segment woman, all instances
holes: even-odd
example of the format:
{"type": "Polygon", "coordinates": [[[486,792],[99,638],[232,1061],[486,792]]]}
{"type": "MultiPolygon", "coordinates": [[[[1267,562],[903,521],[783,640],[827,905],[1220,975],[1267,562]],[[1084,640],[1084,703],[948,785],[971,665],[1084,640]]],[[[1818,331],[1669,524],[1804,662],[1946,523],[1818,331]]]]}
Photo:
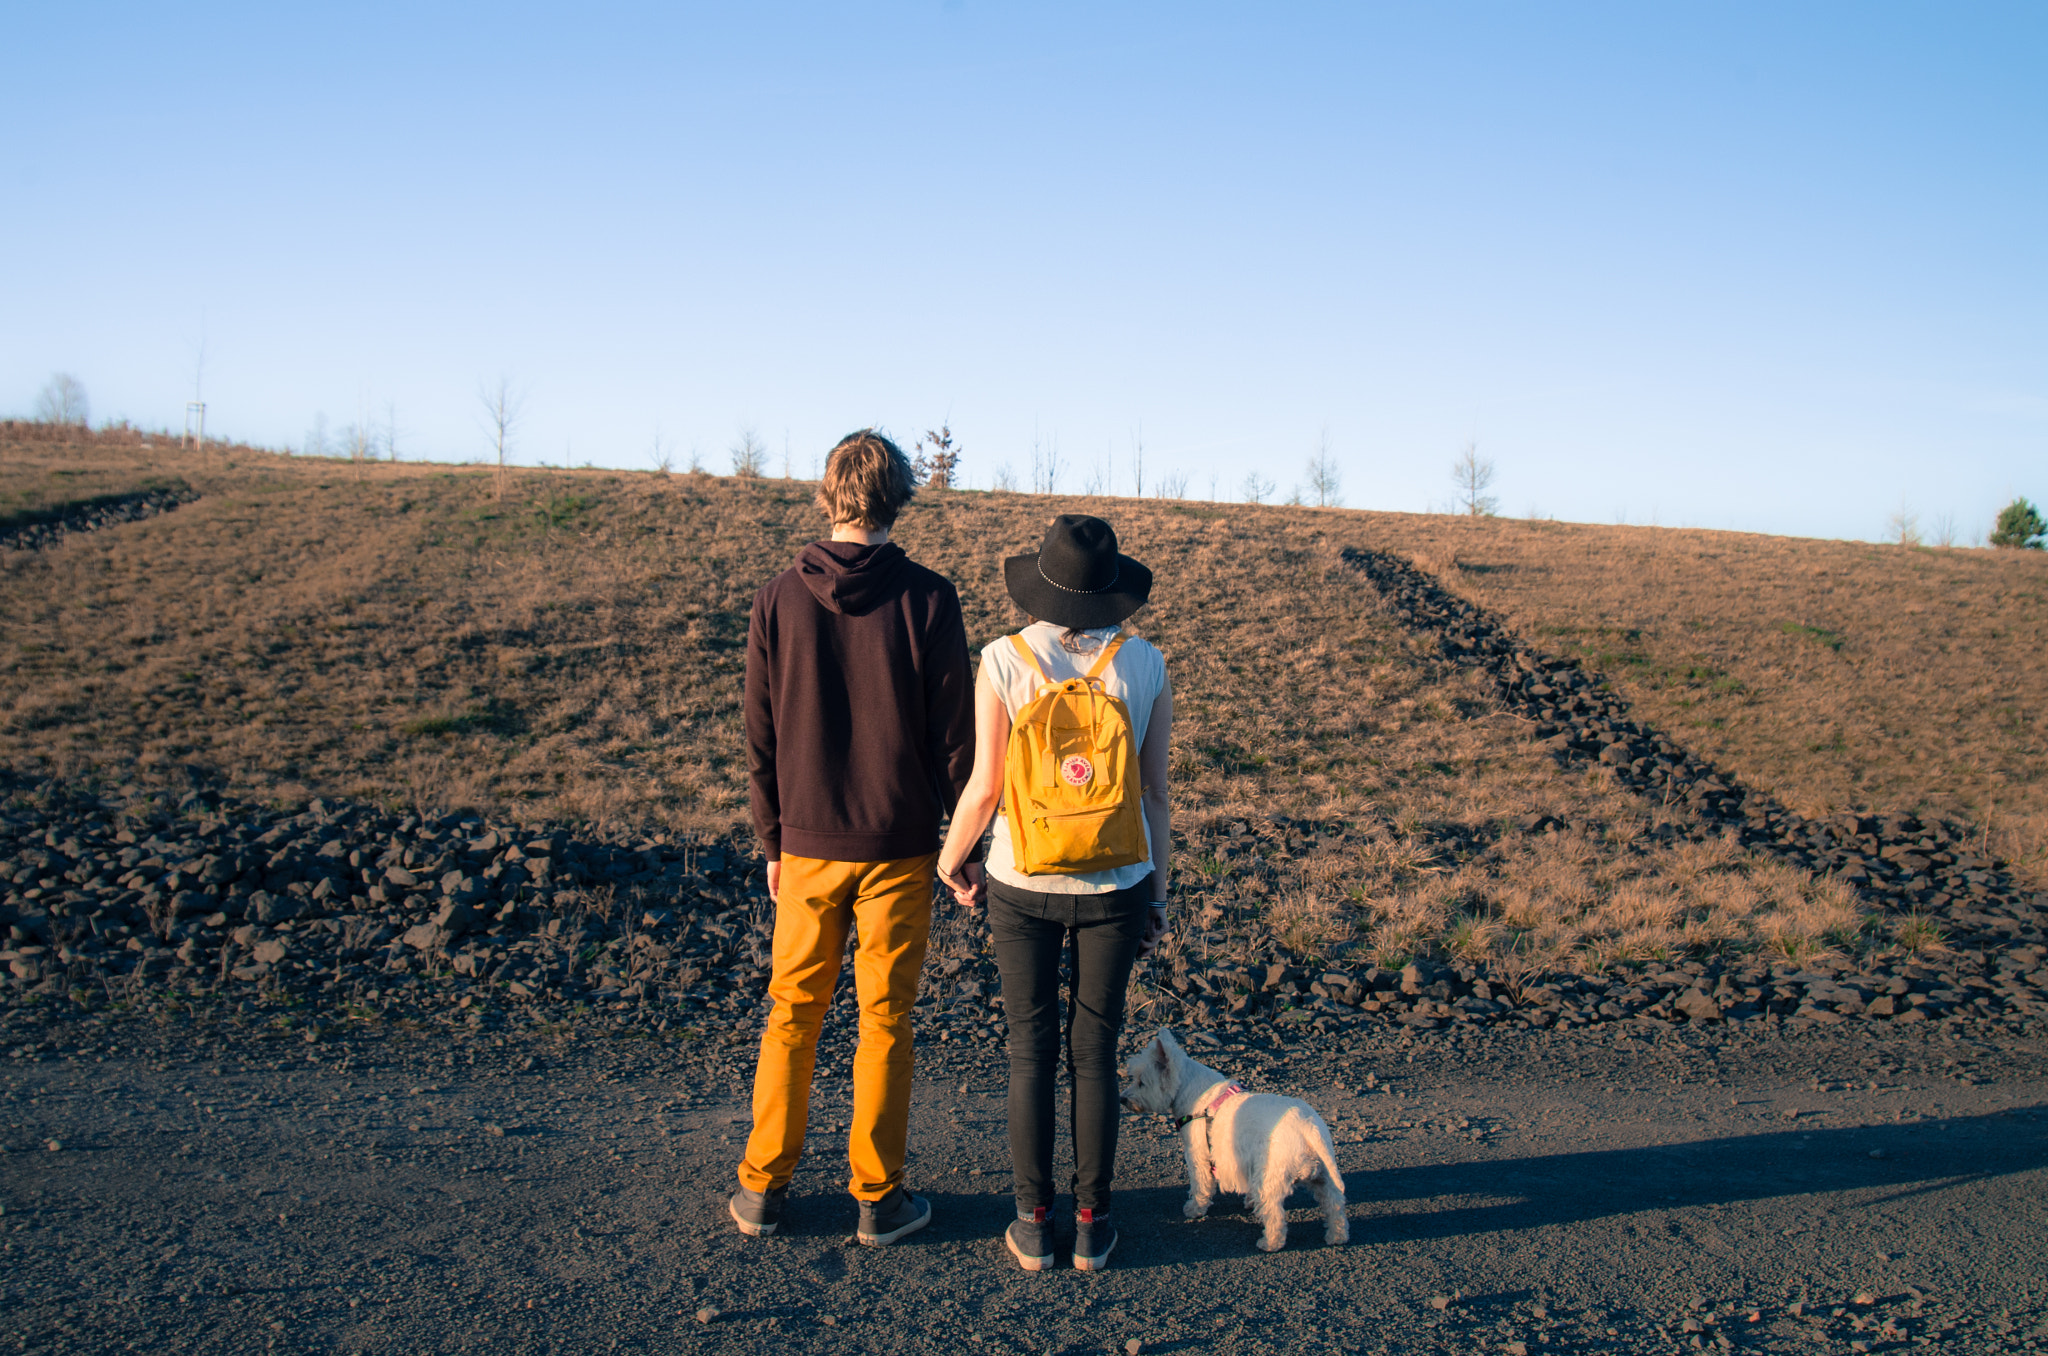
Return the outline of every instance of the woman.
{"type": "Polygon", "coordinates": [[[1170,819],[1167,779],[1173,701],[1163,658],[1149,642],[1126,635],[1100,666],[1123,621],[1147,602],[1152,580],[1149,569],[1120,552],[1111,526],[1091,516],[1063,515],[1053,520],[1040,551],[1005,560],[1007,589],[1031,621],[1019,634],[1030,659],[1006,636],[984,648],[976,694],[976,753],[973,771],[954,814],[936,870],[962,903],[973,904],[979,884],[969,860],[1000,803],[1013,718],[1044,689],[1100,668],[1101,694],[1122,700],[1138,752],[1142,829],[1127,865],[1077,873],[1022,871],[1008,816],[998,817],[985,869],[990,920],[1009,1027],[1010,1077],[1008,1119],[1018,1217],[1006,1228],[1006,1246],[1027,1271],[1051,1267],[1054,1191],[1051,1176],[1055,1066],[1061,1035],[1059,993],[1063,958],[1069,991],[1064,1047],[1070,1079],[1076,1220],[1073,1258],[1077,1270],[1104,1267],[1117,1238],[1109,1213],[1119,1112],[1117,1050],[1127,983],[1134,960],[1153,951],[1166,934],[1170,819]]]}

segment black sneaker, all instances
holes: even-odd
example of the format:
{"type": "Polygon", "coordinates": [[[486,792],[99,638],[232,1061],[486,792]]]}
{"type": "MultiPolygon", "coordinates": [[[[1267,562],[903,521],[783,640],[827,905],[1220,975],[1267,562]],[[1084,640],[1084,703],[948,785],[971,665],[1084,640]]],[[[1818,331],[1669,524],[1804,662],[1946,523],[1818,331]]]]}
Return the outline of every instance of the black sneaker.
{"type": "Polygon", "coordinates": [[[892,1188],[881,1200],[873,1202],[861,1201],[859,1207],[858,1239],[860,1243],[873,1246],[887,1245],[929,1224],[932,1211],[928,1201],[899,1187],[892,1188]]]}
{"type": "Polygon", "coordinates": [[[1053,1230],[1049,1210],[1039,1206],[1028,1216],[1020,1212],[1006,1230],[1005,1245],[1024,1270],[1039,1271],[1050,1269],[1054,1265],[1053,1246],[1053,1230]]]}
{"type": "Polygon", "coordinates": [[[1075,1269],[1085,1271],[1099,1271],[1106,1267],[1108,1258],[1118,1239],[1117,1231],[1109,1219],[1107,1211],[1096,1211],[1084,1208],[1077,1210],[1073,1262],[1075,1269]]]}
{"type": "Polygon", "coordinates": [[[756,1192],[742,1187],[729,1199],[729,1213],[742,1233],[749,1236],[765,1238],[775,1235],[786,1201],[787,1185],[764,1192],[756,1192]]]}

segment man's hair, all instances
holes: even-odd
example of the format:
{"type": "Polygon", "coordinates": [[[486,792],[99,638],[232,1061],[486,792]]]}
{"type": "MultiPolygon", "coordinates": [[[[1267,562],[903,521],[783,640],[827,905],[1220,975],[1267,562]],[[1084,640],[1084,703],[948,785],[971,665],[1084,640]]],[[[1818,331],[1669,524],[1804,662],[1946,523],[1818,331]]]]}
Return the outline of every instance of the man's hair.
{"type": "Polygon", "coordinates": [[[915,479],[910,459],[892,440],[872,429],[862,429],[843,438],[829,453],[816,502],[834,524],[847,524],[871,530],[892,527],[901,508],[915,496],[915,479]]]}

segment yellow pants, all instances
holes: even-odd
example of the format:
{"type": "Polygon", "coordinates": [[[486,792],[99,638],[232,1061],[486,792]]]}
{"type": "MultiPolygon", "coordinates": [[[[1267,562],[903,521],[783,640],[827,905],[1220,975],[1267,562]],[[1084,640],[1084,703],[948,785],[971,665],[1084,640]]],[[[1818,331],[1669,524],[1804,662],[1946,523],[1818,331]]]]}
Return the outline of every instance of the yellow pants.
{"type": "Polygon", "coordinates": [[[851,1193],[860,1200],[879,1200],[903,1179],[913,1064],[913,1009],[930,931],[936,855],[880,862],[838,862],[782,855],[769,990],[773,1005],[762,1039],[753,1096],[753,1126],[737,1177],[744,1188],[765,1192],[790,1181],[803,1147],[818,1036],[838,975],[850,927],[858,925],[855,977],[860,1036],[853,1067],[853,1106],[848,1145],[851,1193]]]}

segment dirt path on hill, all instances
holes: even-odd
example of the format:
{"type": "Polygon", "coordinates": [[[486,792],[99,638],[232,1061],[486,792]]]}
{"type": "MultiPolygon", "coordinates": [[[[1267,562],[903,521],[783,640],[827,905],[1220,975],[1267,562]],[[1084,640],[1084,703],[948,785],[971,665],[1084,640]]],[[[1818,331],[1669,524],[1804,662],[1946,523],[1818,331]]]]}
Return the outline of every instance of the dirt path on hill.
{"type": "MultiPolygon", "coordinates": [[[[1309,1095],[1334,1123],[1352,1202],[1353,1244],[1329,1249],[1303,1208],[1284,1254],[1264,1256],[1235,1200],[1205,1223],[1182,1222],[1179,1154],[1157,1126],[1127,1119],[1117,1212],[1124,1238],[1107,1273],[1019,1273],[995,1241],[1008,1213],[1000,1073],[992,1054],[938,1055],[920,1085],[913,1129],[913,1184],[935,1203],[934,1226],[885,1251],[854,1247],[835,1136],[823,1132],[799,1177],[783,1236],[764,1242],[737,1237],[723,1214],[745,1121],[740,1052],[696,1063],[661,1047],[511,1037],[459,1046],[443,1035],[324,1046],[245,1040],[194,1064],[139,1027],[109,1033],[116,1053],[0,1065],[0,1342],[33,1351],[952,1352],[1230,1352],[1947,1351],[2015,1352],[2048,1346],[2048,1054],[2037,1041],[2001,1049],[1952,1036],[1844,1027],[1715,1045],[1674,1034],[1491,1033],[1465,1042],[1378,1032],[1332,1064],[1256,1048],[1212,1052],[1210,1061],[1257,1086],[1309,1095]]],[[[843,1125],[846,1085],[828,1083],[813,1124],[843,1125]]]]}

